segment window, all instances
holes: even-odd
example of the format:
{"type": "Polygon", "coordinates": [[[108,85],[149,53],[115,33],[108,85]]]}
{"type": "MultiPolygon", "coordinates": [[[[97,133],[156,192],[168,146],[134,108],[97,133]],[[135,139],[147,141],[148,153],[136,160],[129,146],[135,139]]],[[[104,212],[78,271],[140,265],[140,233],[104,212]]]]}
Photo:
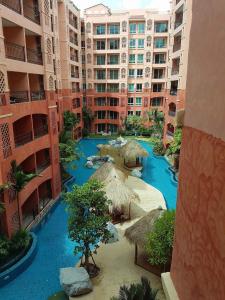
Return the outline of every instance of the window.
{"type": "Polygon", "coordinates": [[[136,91],[138,92],[142,92],[142,84],[137,83],[139,84],[136,85],[136,91]]]}
{"type": "Polygon", "coordinates": [[[127,23],[128,22],[124,21],[122,23],[122,32],[126,32],[127,30],[127,23]]]}
{"type": "Polygon", "coordinates": [[[155,79],[159,79],[164,78],[164,70],[162,69],[154,69],[153,72],[153,78],[155,79]]]}
{"type": "Polygon", "coordinates": [[[136,100],[136,106],[142,106],[142,98],[141,97],[137,97],[136,100]]]}
{"type": "Polygon", "coordinates": [[[148,36],[147,39],[147,47],[151,47],[151,36],[148,36]]]}
{"type": "Polygon", "coordinates": [[[168,22],[158,22],[156,23],[155,24],[155,32],[157,33],[161,33],[168,32],[168,22]]]}
{"type": "Polygon", "coordinates": [[[152,88],[153,92],[161,92],[163,89],[163,84],[161,83],[156,83],[152,85],[152,88]]]}
{"type": "Polygon", "coordinates": [[[95,105],[98,106],[105,106],[106,104],[106,99],[104,98],[96,98],[95,101],[95,105]]]}
{"type": "Polygon", "coordinates": [[[106,117],[106,111],[97,111],[97,119],[105,119],[106,117]]]}
{"type": "Polygon", "coordinates": [[[154,48],[165,48],[166,46],[166,40],[167,42],[166,38],[156,38],[154,41],[154,48]]]}
{"type": "Polygon", "coordinates": [[[137,69],[137,77],[143,77],[143,69],[137,69]]]}
{"type": "Polygon", "coordinates": [[[135,87],[133,83],[132,84],[128,84],[128,92],[134,92],[134,87],[135,87]]]}
{"type": "Polygon", "coordinates": [[[97,58],[97,65],[105,65],[105,55],[98,55],[97,58]]]}
{"type": "Polygon", "coordinates": [[[129,74],[128,72],[129,76],[130,77],[135,77],[135,69],[129,69],[129,74]]]}
{"type": "Polygon", "coordinates": [[[129,44],[129,48],[135,48],[136,46],[136,40],[134,39],[130,39],[129,44]]]}
{"type": "Polygon", "coordinates": [[[132,34],[136,33],[136,24],[134,23],[130,23],[129,28],[130,26],[130,33],[132,34]]]}
{"type": "Polygon", "coordinates": [[[133,106],[134,104],[134,98],[132,97],[128,97],[128,104],[129,106],[133,106]]]}
{"type": "Polygon", "coordinates": [[[141,116],[141,111],[136,111],[136,116],[141,116]]]}
{"type": "Polygon", "coordinates": [[[99,40],[101,41],[97,41],[97,50],[105,50],[105,41],[103,40],[99,40]]]}
{"type": "Polygon", "coordinates": [[[96,34],[99,35],[105,34],[105,25],[97,25],[96,28],[96,34]]]}
{"type": "Polygon", "coordinates": [[[144,33],[145,31],[145,23],[138,23],[138,33],[144,33]]]}
{"type": "Polygon", "coordinates": [[[138,39],[138,48],[144,48],[144,39],[138,39]]]}
{"type": "Polygon", "coordinates": [[[118,70],[110,70],[110,79],[118,79],[119,78],[119,74],[118,70]]]}
{"type": "Polygon", "coordinates": [[[161,64],[166,62],[165,59],[165,54],[163,53],[157,53],[159,54],[155,54],[154,59],[154,63],[157,64],[161,64]]]}
{"type": "Polygon", "coordinates": [[[130,116],[134,115],[134,112],[132,111],[128,111],[128,116],[130,116]]]}
{"type": "Polygon", "coordinates": [[[109,111],[108,115],[109,119],[118,119],[118,112],[113,111],[109,111]]]}
{"type": "Polygon", "coordinates": [[[119,64],[119,55],[110,55],[108,58],[108,64],[113,65],[119,64]]]}
{"type": "Polygon", "coordinates": [[[126,69],[124,68],[122,69],[121,70],[121,76],[122,78],[126,78],[126,69]]]}
{"type": "Polygon", "coordinates": [[[151,98],[150,103],[151,106],[161,106],[163,103],[163,97],[154,97],[156,98],[151,98]]]}
{"type": "Polygon", "coordinates": [[[146,78],[150,77],[150,69],[151,68],[147,67],[145,69],[145,76],[146,78]]]}
{"type": "Polygon", "coordinates": [[[119,84],[108,84],[108,92],[119,92],[119,84]]]}
{"type": "Polygon", "coordinates": [[[144,59],[144,55],[142,54],[138,54],[137,62],[139,63],[143,63],[144,59]]]}
{"type": "Polygon", "coordinates": [[[135,54],[130,54],[129,57],[129,63],[135,63],[135,54]]]}
{"type": "Polygon", "coordinates": [[[146,62],[151,62],[151,52],[147,52],[146,55],[146,62]]]}
{"type": "Polygon", "coordinates": [[[81,48],[84,49],[85,49],[85,41],[81,41],[81,48]]]}
{"type": "Polygon", "coordinates": [[[109,98],[109,106],[118,106],[119,100],[116,98],[109,98]]]}
{"type": "Polygon", "coordinates": [[[97,70],[96,73],[96,79],[101,80],[106,79],[106,74],[105,70],[97,70]]]}
{"type": "Polygon", "coordinates": [[[109,33],[112,34],[119,34],[120,32],[120,26],[117,24],[111,24],[113,25],[109,25],[109,33]]]}
{"type": "Polygon", "coordinates": [[[125,36],[124,38],[123,36],[122,41],[122,48],[126,48],[126,41],[127,41],[125,36]]]}
{"type": "Polygon", "coordinates": [[[97,84],[96,87],[96,91],[99,92],[105,92],[106,90],[106,85],[104,84],[97,84]]]}
{"type": "Polygon", "coordinates": [[[109,44],[109,48],[112,49],[119,49],[119,40],[110,40],[109,44]]]}

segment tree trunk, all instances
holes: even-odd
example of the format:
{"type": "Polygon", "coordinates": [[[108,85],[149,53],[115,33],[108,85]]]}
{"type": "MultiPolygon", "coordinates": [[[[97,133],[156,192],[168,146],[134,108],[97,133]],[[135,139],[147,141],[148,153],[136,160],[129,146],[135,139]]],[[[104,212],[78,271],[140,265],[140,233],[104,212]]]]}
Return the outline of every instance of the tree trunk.
{"type": "Polygon", "coordinates": [[[19,197],[19,194],[20,193],[16,192],[16,198],[17,204],[18,216],[19,224],[19,228],[20,230],[22,226],[20,214],[19,197]]]}

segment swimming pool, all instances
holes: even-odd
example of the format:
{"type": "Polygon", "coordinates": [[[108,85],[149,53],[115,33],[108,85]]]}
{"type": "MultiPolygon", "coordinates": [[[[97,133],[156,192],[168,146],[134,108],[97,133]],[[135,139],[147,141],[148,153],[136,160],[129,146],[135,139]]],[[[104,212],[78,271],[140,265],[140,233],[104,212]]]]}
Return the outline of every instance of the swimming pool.
{"type": "MultiPolygon", "coordinates": [[[[67,236],[67,215],[64,202],[60,202],[56,206],[54,210],[49,214],[47,219],[39,228],[36,233],[37,234],[39,247],[38,252],[33,262],[28,269],[18,276],[16,279],[0,289],[0,299],[5,300],[45,300],[56,291],[60,290],[59,277],[59,268],[73,266],[79,259],[73,255],[73,247],[74,243],[69,240],[67,236]]],[[[172,179],[172,177],[168,170],[169,165],[164,158],[157,158],[152,155],[152,150],[149,144],[142,142],[140,143],[150,152],[150,157],[145,158],[144,164],[143,179],[157,188],[163,193],[166,200],[168,208],[175,208],[176,202],[176,197],[177,185],[172,179]]],[[[86,157],[95,154],[97,151],[96,145],[102,143],[107,143],[107,139],[83,139],[79,144],[80,151],[85,155],[76,163],[77,167],[75,170],[71,167],[69,171],[75,178],[77,184],[83,184],[96,170],[84,168],[84,164],[86,161],[86,157]]],[[[74,183],[70,181],[70,186],[74,183]]]]}

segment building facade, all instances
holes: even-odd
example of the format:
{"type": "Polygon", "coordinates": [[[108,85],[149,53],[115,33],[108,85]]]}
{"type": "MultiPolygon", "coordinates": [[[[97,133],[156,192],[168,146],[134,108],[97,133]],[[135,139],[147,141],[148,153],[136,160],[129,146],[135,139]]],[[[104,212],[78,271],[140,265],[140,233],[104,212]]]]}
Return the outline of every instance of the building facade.
{"type": "Polygon", "coordinates": [[[170,20],[169,14],[160,14],[157,12],[145,10],[117,11],[112,11],[106,6],[99,4],[85,10],[84,16],[85,30],[86,67],[86,102],[88,106],[94,114],[94,120],[92,126],[92,132],[110,132],[114,133],[123,128],[125,118],[129,115],[137,115],[148,119],[148,112],[152,109],[157,109],[164,111],[167,88],[169,57],[169,42],[170,20]]]}
{"type": "Polygon", "coordinates": [[[61,182],[59,164],[59,149],[58,144],[59,133],[63,126],[62,121],[63,111],[68,110],[74,111],[80,118],[80,122],[74,132],[75,137],[81,137],[81,93],[80,88],[81,84],[80,49],[80,14],[77,8],[68,1],[26,1],[16,0],[12,1],[4,0],[0,2],[0,185],[11,181],[11,163],[14,159],[17,165],[21,167],[24,173],[38,173],[39,175],[28,182],[24,188],[17,194],[10,189],[1,192],[1,200],[4,204],[5,210],[1,217],[1,231],[10,236],[16,230],[21,227],[25,228],[32,224],[59,195],[61,191],[61,182]]]}

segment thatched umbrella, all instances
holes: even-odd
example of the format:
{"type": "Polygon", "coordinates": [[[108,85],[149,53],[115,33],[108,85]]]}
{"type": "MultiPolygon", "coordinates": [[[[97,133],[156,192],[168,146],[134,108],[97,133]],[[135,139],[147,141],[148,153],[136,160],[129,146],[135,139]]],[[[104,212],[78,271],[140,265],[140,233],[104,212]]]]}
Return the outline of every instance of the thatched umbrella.
{"type": "Polygon", "coordinates": [[[159,208],[153,210],[139,220],[131,226],[125,230],[125,237],[127,238],[130,243],[135,244],[135,263],[137,263],[138,249],[138,247],[144,249],[146,242],[146,238],[148,233],[152,231],[154,226],[154,222],[160,217],[165,210],[161,209],[163,208],[159,208]]]}
{"type": "Polygon", "coordinates": [[[114,164],[107,162],[106,162],[99,168],[96,171],[90,178],[91,179],[95,179],[99,181],[104,182],[113,178],[117,178],[123,181],[125,180],[125,176],[124,173],[117,169],[114,164]]]}
{"type": "Polygon", "coordinates": [[[105,184],[103,189],[106,193],[106,195],[111,202],[112,202],[109,208],[109,211],[111,215],[115,209],[116,210],[123,213],[124,215],[128,215],[129,219],[130,217],[130,206],[131,202],[136,202],[137,204],[140,200],[138,196],[134,191],[124,184],[125,183],[118,178],[110,178],[112,179],[108,179],[103,183],[105,184]]]}
{"type": "Polygon", "coordinates": [[[149,154],[139,143],[133,140],[132,140],[128,142],[121,148],[121,155],[123,156],[124,160],[124,164],[130,167],[134,167],[139,165],[140,163],[139,159],[145,157],[147,157],[149,154]]]}

